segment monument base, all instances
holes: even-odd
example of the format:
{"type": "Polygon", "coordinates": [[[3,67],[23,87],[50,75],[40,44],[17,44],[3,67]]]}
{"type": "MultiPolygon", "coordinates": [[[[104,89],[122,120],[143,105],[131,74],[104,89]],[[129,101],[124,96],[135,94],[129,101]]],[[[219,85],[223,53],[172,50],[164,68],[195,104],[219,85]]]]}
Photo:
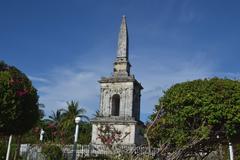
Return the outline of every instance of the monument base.
{"type": "Polygon", "coordinates": [[[137,145],[135,146],[142,145],[144,142],[144,124],[140,121],[136,121],[131,117],[115,117],[111,116],[113,117],[97,117],[91,120],[92,126],[92,137],[91,144],[96,145],[106,144],[107,145],[113,145],[117,144],[124,145],[137,145]]]}

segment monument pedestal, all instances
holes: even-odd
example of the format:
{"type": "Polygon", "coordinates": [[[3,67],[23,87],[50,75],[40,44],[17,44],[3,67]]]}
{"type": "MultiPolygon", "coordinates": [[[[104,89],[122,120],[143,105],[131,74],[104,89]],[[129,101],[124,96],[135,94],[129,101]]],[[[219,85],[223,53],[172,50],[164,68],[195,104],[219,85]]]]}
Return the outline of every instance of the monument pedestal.
{"type": "Polygon", "coordinates": [[[113,144],[130,145],[140,145],[144,143],[144,124],[140,121],[136,121],[131,117],[115,117],[111,116],[113,117],[97,117],[91,120],[92,126],[92,141],[91,141],[93,145],[98,145],[103,144],[101,137],[101,136],[105,136],[107,138],[109,135],[109,138],[116,138],[115,142],[113,139],[113,144]],[[102,133],[105,132],[107,133],[102,133]]]}

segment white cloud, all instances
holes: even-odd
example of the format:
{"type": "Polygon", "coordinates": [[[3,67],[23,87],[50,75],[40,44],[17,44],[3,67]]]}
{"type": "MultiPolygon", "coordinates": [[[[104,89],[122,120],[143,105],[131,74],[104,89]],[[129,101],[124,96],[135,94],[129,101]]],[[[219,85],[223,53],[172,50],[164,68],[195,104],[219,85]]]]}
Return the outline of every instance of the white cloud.
{"type": "MultiPolygon", "coordinates": [[[[85,108],[90,116],[99,108],[99,85],[97,81],[103,76],[109,76],[112,71],[112,64],[114,55],[107,50],[103,51],[104,55],[111,55],[113,56],[103,56],[98,54],[100,49],[96,49],[85,56],[73,61],[70,66],[62,66],[52,69],[44,79],[49,83],[42,83],[38,89],[40,94],[40,102],[46,105],[46,113],[49,114],[52,110],[54,111],[58,108],[66,107],[66,101],[74,100],[78,100],[81,107],[85,108]]],[[[181,55],[180,51],[168,51],[173,53],[169,53],[170,56],[165,56],[161,57],[159,53],[167,52],[157,48],[146,50],[140,48],[139,50],[133,50],[130,55],[130,61],[133,66],[132,73],[135,74],[137,80],[142,83],[144,89],[142,93],[141,112],[144,121],[146,120],[146,116],[151,114],[159,98],[162,94],[162,92],[175,83],[201,78],[209,77],[213,75],[214,71],[211,60],[207,58],[208,53],[198,52],[192,53],[193,56],[185,58],[177,55],[181,55]],[[138,53],[140,54],[133,54],[138,53]]]]}
{"type": "MultiPolygon", "coordinates": [[[[47,114],[59,108],[66,106],[66,101],[74,100],[78,100],[81,107],[85,108],[90,116],[99,108],[99,85],[97,81],[103,76],[109,76],[112,70],[112,59],[104,57],[101,57],[96,59],[92,59],[91,63],[82,58],[69,67],[63,66],[54,68],[47,74],[47,78],[43,78],[47,83],[42,83],[38,89],[40,94],[40,102],[46,105],[45,109],[47,114]]],[[[136,76],[136,79],[140,81],[143,85],[144,89],[142,93],[141,111],[145,122],[146,116],[151,114],[159,98],[162,94],[162,92],[175,83],[201,78],[209,77],[212,72],[212,67],[206,59],[205,54],[201,53],[194,57],[185,60],[177,57],[171,58],[172,63],[166,62],[170,59],[161,59],[158,57],[154,57],[154,54],[144,57],[138,56],[131,59],[132,63],[134,67],[132,71],[136,76]]]]}
{"type": "MultiPolygon", "coordinates": [[[[103,57],[99,53],[100,50],[105,54],[111,55],[108,50],[105,50],[101,47],[95,47],[90,51],[83,54],[78,55],[82,57],[77,58],[70,62],[65,63],[50,69],[47,73],[42,73],[43,77],[41,78],[32,78],[33,81],[40,82],[35,80],[45,79],[47,83],[38,83],[37,88],[39,92],[40,97],[39,101],[45,105],[45,112],[48,116],[51,112],[61,108],[66,107],[66,102],[72,100],[79,101],[79,105],[87,111],[87,115],[90,116],[95,113],[99,106],[99,85],[97,81],[103,76],[109,76],[112,70],[112,61],[111,57],[103,57]]],[[[111,56],[114,57],[114,55],[111,56]]]]}
{"type": "Polygon", "coordinates": [[[98,91],[96,82],[98,77],[95,73],[89,72],[85,72],[73,71],[75,70],[64,68],[66,69],[60,69],[57,71],[52,72],[49,80],[51,83],[47,85],[43,85],[39,89],[40,95],[40,102],[46,105],[46,111],[48,114],[51,110],[55,111],[57,109],[62,108],[66,106],[66,101],[75,100],[79,101],[80,106],[86,109],[88,113],[94,113],[95,109],[96,106],[91,106],[91,104],[95,104],[90,102],[93,101],[97,101],[97,91],[98,91]]]}
{"type": "Polygon", "coordinates": [[[32,76],[30,75],[28,76],[30,80],[37,82],[45,83],[49,83],[50,82],[46,79],[41,77],[32,76]]]}
{"type": "Polygon", "coordinates": [[[163,59],[153,56],[157,54],[149,55],[143,59],[138,59],[137,61],[136,68],[137,78],[142,84],[144,88],[142,92],[141,111],[143,116],[150,115],[153,111],[154,105],[158,103],[158,99],[162,96],[164,90],[165,90],[174,84],[177,83],[195,79],[211,77],[214,73],[214,66],[212,66],[211,61],[208,60],[206,56],[204,56],[208,53],[203,53],[197,52],[199,53],[193,53],[194,56],[188,58],[176,57],[167,57],[163,59]]]}

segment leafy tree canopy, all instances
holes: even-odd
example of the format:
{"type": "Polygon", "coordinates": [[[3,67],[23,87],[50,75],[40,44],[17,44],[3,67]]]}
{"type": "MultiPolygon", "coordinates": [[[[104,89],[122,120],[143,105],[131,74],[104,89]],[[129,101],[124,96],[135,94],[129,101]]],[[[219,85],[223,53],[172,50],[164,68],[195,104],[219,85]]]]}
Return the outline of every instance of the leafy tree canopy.
{"type": "Polygon", "coordinates": [[[32,128],[37,121],[39,117],[38,97],[36,89],[33,87],[31,82],[26,75],[16,68],[8,65],[1,61],[0,62],[0,134],[21,134],[27,131],[32,128]]]}
{"type": "Polygon", "coordinates": [[[52,111],[52,114],[47,119],[43,119],[39,125],[32,130],[35,136],[33,137],[37,137],[37,141],[39,138],[39,134],[42,128],[45,132],[44,137],[44,141],[56,143],[66,144],[70,144],[73,142],[76,124],[75,125],[75,120],[76,116],[81,117],[81,121],[79,124],[79,138],[78,142],[81,144],[89,144],[91,140],[91,125],[89,121],[89,118],[85,115],[86,111],[84,108],[80,107],[78,102],[73,100],[68,102],[67,101],[67,106],[63,109],[59,109],[55,111],[52,111]]]}
{"type": "Polygon", "coordinates": [[[240,82],[236,80],[213,78],[212,79],[196,80],[177,84],[168,89],[159,100],[159,104],[155,106],[155,113],[151,115],[150,119],[153,121],[155,119],[149,132],[149,136],[150,140],[155,146],[159,146],[164,143],[166,144],[170,144],[172,149],[180,148],[184,146],[188,146],[188,150],[192,152],[200,152],[202,153],[214,150],[214,145],[220,143],[224,143],[232,140],[240,131],[240,82]]]}

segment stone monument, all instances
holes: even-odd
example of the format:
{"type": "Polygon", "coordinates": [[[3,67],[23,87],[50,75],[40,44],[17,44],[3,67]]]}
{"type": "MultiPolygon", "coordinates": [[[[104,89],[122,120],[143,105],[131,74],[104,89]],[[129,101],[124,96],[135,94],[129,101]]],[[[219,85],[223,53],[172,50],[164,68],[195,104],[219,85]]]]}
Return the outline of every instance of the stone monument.
{"type": "Polygon", "coordinates": [[[143,132],[144,124],[140,120],[140,105],[141,91],[143,88],[139,82],[135,79],[134,75],[130,74],[130,68],[131,66],[128,59],[128,33],[126,21],[126,17],[123,16],[119,34],[117,55],[114,64],[113,72],[112,76],[108,77],[104,77],[99,80],[100,86],[100,103],[99,114],[95,118],[91,119],[92,127],[92,138],[91,143],[94,145],[99,145],[104,144],[100,136],[103,128],[107,126],[113,128],[118,134],[117,140],[113,142],[123,145],[141,145],[144,139],[143,136],[143,132]]]}

